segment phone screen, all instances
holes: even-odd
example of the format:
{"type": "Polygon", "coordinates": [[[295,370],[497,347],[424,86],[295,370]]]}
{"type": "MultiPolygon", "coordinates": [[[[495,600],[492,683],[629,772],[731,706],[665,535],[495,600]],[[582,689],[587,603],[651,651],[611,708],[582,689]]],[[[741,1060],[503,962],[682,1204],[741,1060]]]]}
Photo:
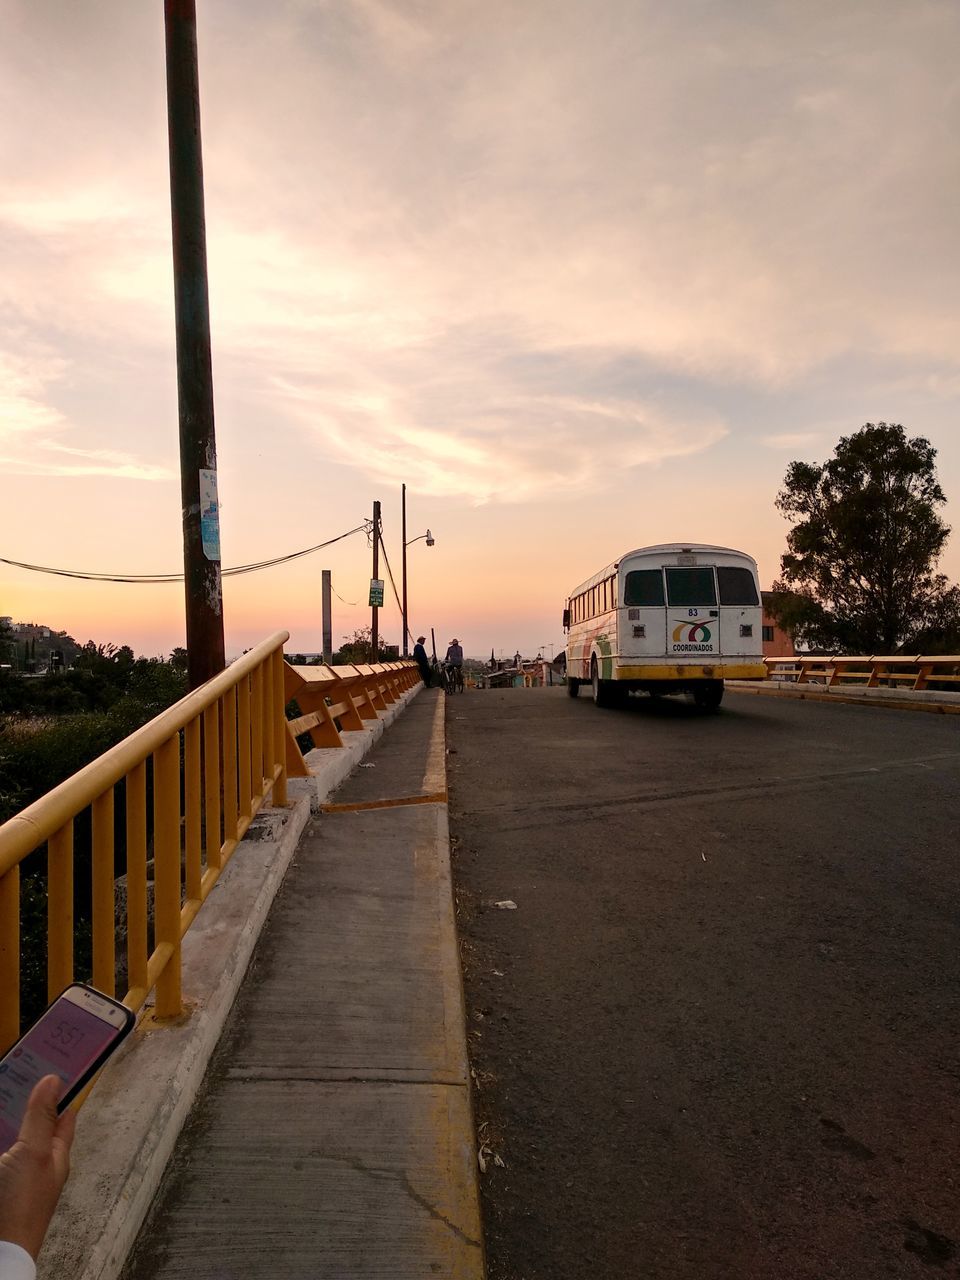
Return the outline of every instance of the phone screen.
{"type": "Polygon", "coordinates": [[[114,1041],[123,1035],[123,1029],[113,1025],[86,1009],[61,996],[26,1033],[0,1062],[0,1153],[7,1150],[16,1140],[30,1094],[35,1084],[47,1074],[57,1074],[64,1082],[64,1093],[76,1084],[114,1041]]]}

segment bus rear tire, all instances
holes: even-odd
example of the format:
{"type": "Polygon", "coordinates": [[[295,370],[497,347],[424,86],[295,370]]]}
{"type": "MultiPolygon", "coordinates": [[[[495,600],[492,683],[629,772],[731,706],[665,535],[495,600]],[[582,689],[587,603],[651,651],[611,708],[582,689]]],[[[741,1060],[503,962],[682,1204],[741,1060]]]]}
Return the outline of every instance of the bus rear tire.
{"type": "Polygon", "coordinates": [[[615,691],[611,688],[612,682],[600,679],[598,665],[595,657],[591,664],[591,678],[593,701],[597,707],[606,708],[613,706],[615,702],[615,691]]]}
{"type": "Polygon", "coordinates": [[[567,680],[567,692],[569,697],[576,698],[579,693],[581,683],[579,679],[568,677],[567,680]]]}
{"type": "Polygon", "coordinates": [[[722,680],[709,680],[697,685],[693,691],[693,699],[696,706],[700,709],[706,711],[715,711],[719,709],[723,698],[724,684],[722,680]]]}

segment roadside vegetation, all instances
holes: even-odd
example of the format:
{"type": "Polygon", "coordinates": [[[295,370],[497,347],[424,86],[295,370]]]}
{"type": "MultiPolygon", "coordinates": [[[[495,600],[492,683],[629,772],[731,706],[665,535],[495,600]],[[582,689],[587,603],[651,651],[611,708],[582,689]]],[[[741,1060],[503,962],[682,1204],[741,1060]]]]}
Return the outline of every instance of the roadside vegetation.
{"type": "MultiPolygon", "coordinates": [[[[6,821],[166,709],[186,693],[186,653],[178,649],[168,658],[136,658],[128,646],[94,645],[91,641],[78,652],[71,669],[31,677],[0,671],[0,822],[6,821]]],[[[24,1025],[46,1004],[46,938],[47,882],[45,848],[40,848],[21,864],[21,1012],[24,1025]]],[[[74,823],[74,953],[76,972],[80,978],[89,975],[91,898],[90,867],[90,824],[88,811],[74,823]]],[[[122,786],[118,795],[115,868],[118,875],[125,873],[122,786]]]]}

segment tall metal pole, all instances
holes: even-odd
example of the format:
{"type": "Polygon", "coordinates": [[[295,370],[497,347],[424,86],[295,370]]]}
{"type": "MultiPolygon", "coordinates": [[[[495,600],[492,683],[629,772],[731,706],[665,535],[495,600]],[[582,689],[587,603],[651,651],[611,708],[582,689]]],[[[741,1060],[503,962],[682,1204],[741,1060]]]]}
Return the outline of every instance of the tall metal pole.
{"type": "Polygon", "coordinates": [[[402,488],[402,626],[403,630],[402,647],[402,654],[404,658],[408,657],[408,636],[409,632],[408,623],[407,588],[407,565],[406,512],[406,502],[405,497],[406,487],[403,483],[402,488]]]}
{"type": "Polygon", "coordinates": [[[175,304],[188,669],[189,687],[195,688],[225,668],[213,395],[206,255],[195,0],[164,0],[169,145],[175,304]]]}
{"type": "MultiPolygon", "coordinates": [[[[379,580],[379,553],[381,506],[380,501],[373,501],[373,580],[379,580]]],[[[379,657],[378,608],[374,603],[372,607],[371,638],[371,662],[377,662],[379,657]]]]}
{"type": "Polygon", "coordinates": [[[323,662],[329,666],[332,662],[332,607],[331,592],[332,588],[331,571],[324,569],[322,573],[322,640],[323,662]]]}

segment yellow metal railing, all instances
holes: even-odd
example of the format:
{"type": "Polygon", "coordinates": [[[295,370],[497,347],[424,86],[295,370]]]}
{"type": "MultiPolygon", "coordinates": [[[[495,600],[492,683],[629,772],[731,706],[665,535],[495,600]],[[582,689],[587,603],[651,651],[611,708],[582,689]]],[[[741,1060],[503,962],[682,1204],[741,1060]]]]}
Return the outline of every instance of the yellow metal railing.
{"type": "Polygon", "coordinates": [[[296,742],[298,735],[308,734],[314,748],[339,748],[343,746],[343,733],[363,729],[366,722],[377,719],[379,713],[400,699],[405,692],[421,682],[419,669],[411,659],[360,665],[285,665],[284,676],[287,700],[295,700],[304,714],[287,723],[287,766],[289,777],[308,776],[309,771],[296,742]]]}
{"type": "Polygon", "coordinates": [[[926,690],[931,682],[960,690],[960,655],[935,656],[822,656],[798,655],[793,657],[764,658],[770,677],[800,684],[818,684],[834,687],[844,684],[859,684],[867,688],[905,685],[911,690],[926,690]]]}
{"type": "Polygon", "coordinates": [[[0,1052],[18,1037],[20,1018],[20,864],[47,843],[47,989],[51,999],[74,979],[74,823],[87,808],[91,811],[92,985],[116,995],[115,799],[122,783],[126,877],[126,1006],[137,1011],[156,988],[156,1016],[168,1018],[181,1013],[181,941],[253,818],[270,795],[275,806],[286,805],[286,737],[283,645],[289,634],[281,631],[255,647],[225,670],[0,827],[0,1052]],[[154,912],[151,925],[148,897],[151,817],[154,912]]]}

